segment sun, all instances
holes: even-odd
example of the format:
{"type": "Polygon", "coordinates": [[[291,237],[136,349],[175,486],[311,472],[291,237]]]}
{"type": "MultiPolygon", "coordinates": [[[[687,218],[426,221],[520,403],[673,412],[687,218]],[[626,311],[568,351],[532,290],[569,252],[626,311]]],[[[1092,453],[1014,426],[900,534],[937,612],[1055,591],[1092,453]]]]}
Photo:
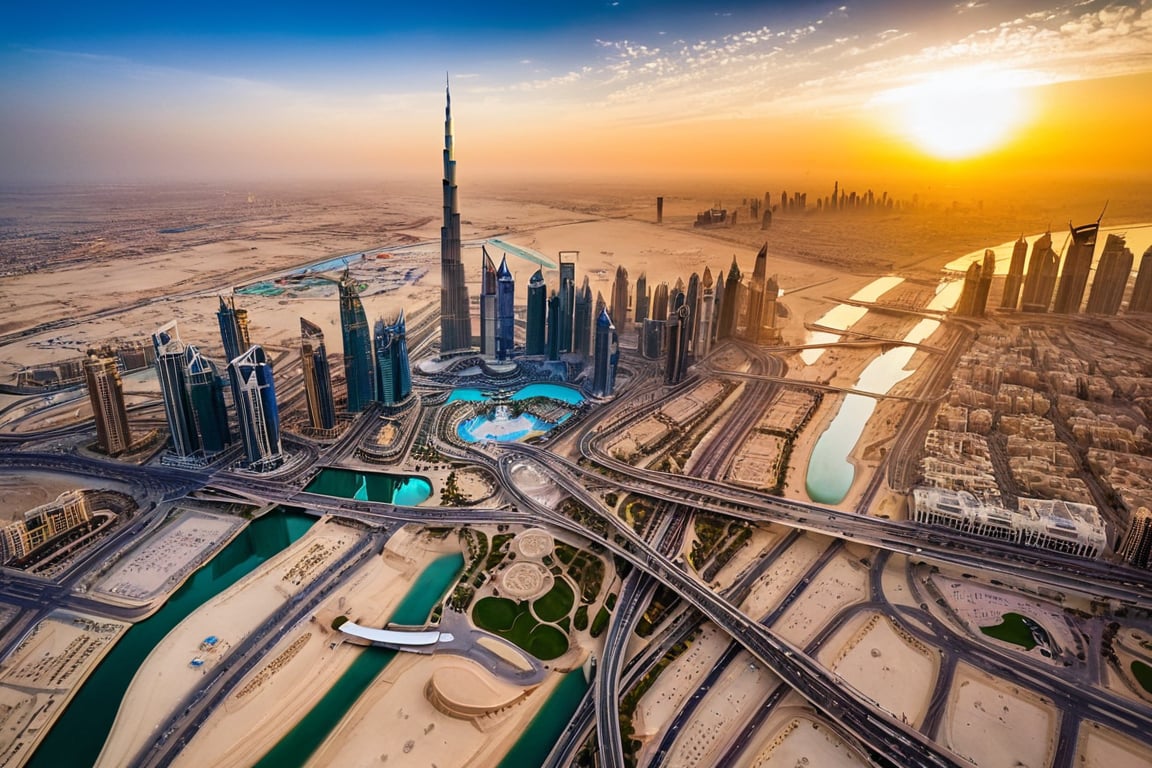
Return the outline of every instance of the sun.
{"type": "Polygon", "coordinates": [[[895,130],[924,152],[942,159],[956,160],[974,157],[996,149],[1005,144],[1030,119],[1032,112],[1028,86],[1034,84],[1036,78],[1030,73],[1018,70],[996,70],[988,68],[973,68],[934,73],[925,76],[915,83],[880,94],[874,101],[885,110],[885,116],[895,130]]]}

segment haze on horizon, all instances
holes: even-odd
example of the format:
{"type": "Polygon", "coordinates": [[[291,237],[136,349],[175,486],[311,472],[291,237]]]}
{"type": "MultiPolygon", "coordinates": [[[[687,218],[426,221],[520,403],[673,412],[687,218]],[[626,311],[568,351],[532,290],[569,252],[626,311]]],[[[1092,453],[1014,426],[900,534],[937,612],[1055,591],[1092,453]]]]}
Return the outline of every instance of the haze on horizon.
{"type": "Polygon", "coordinates": [[[231,5],[212,0],[189,12],[144,3],[84,4],[70,1],[7,8],[0,17],[0,184],[426,177],[439,178],[445,73],[451,76],[458,159],[467,180],[556,177],[605,179],[772,175],[792,179],[932,178],[942,175],[976,184],[1066,175],[1132,179],[1152,165],[1146,130],[1152,118],[1152,0],[1096,0],[765,2],[690,3],[629,0],[569,3],[557,10],[541,3],[352,4],[331,10],[258,1],[231,5]]]}

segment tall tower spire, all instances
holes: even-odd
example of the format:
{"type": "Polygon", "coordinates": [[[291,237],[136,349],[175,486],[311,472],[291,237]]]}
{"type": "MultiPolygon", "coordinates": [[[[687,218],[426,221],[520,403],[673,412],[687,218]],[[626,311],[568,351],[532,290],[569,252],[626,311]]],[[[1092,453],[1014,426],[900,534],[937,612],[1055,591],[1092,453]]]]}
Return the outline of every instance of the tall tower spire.
{"type": "Polygon", "coordinates": [[[441,353],[470,348],[472,340],[468,297],[461,257],[460,215],[458,205],[458,192],[456,182],[456,163],[453,150],[453,127],[451,115],[450,88],[446,78],[445,139],[443,154],[444,173],[443,180],[443,209],[444,221],[441,232],[441,353]]]}

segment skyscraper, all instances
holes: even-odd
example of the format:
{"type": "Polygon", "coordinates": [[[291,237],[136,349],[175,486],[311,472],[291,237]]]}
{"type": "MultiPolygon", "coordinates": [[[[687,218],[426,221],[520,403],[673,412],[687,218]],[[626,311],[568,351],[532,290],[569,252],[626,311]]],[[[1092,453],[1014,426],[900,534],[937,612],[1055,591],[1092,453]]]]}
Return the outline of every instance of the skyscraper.
{"type": "Polygon", "coordinates": [[[981,265],[973,261],[966,270],[961,292],[954,309],[956,315],[966,317],[973,317],[973,308],[975,303],[977,286],[981,270],[981,265]]]}
{"type": "Polygon", "coordinates": [[[1124,541],[1119,552],[1126,562],[1134,566],[1142,568],[1152,568],[1152,512],[1146,507],[1139,507],[1132,515],[1124,541]]]}
{"type": "Polygon", "coordinates": [[[201,447],[192,406],[188,391],[185,347],[179,336],[177,323],[174,319],[153,333],[152,338],[156,353],[155,363],[174,453],[179,457],[189,457],[196,453],[201,447]]]}
{"type": "Polygon", "coordinates": [[[663,323],[668,317],[669,307],[669,288],[666,282],[662,282],[655,287],[653,293],[650,318],[663,323]]]}
{"type": "Polygon", "coordinates": [[[667,350],[664,381],[665,385],[676,385],[682,381],[686,367],[687,357],[686,351],[687,345],[687,321],[690,314],[690,310],[686,303],[681,303],[676,310],[672,312],[666,324],[666,342],[667,350]]]}
{"type": "Polygon", "coordinates": [[[779,285],[776,275],[772,275],[767,279],[765,289],[762,314],[761,342],[765,343],[776,344],[780,343],[781,335],[777,326],[778,310],[779,285]]]}
{"type": "Polygon", "coordinates": [[[456,177],[456,164],[453,147],[453,127],[451,115],[450,92],[446,84],[445,141],[443,153],[443,225],[441,231],[441,353],[470,349],[472,344],[469,302],[461,253],[461,236],[456,177]]]}
{"type": "Polygon", "coordinates": [[[983,258],[979,279],[977,283],[974,310],[974,317],[985,317],[987,303],[990,293],[991,286],[995,272],[996,260],[994,250],[986,249],[983,258]]]}
{"type": "Polygon", "coordinates": [[[382,318],[376,321],[374,331],[374,343],[376,366],[376,399],[385,405],[394,405],[404,400],[411,393],[411,378],[406,339],[406,327],[403,310],[395,320],[387,324],[382,318]]]}
{"type": "Polygon", "coordinates": [[[282,452],[278,411],[271,364],[260,345],[253,345],[245,353],[229,362],[229,372],[247,467],[256,471],[269,471],[281,465],[285,458],[282,452]]]}
{"type": "Polygon", "coordinates": [[[1098,221],[1081,227],[1070,227],[1071,240],[1060,276],[1052,312],[1060,314],[1078,314],[1082,304],[1094,253],[1099,226],[1098,221]]]}
{"type": "Polygon", "coordinates": [[[695,349],[695,331],[698,320],[700,299],[700,276],[694,271],[690,276],[686,293],[686,305],[689,309],[690,313],[685,321],[684,335],[687,349],[695,349]]]}
{"type": "Polygon", "coordinates": [[[336,417],[330,371],[322,329],[304,318],[300,318],[301,338],[301,358],[308,413],[311,425],[314,429],[333,429],[336,425],[336,417]]]}
{"type": "Polygon", "coordinates": [[[587,275],[585,275],[581,288],[576,294],[575,299],[573,327],[573,352],[586,358],[592,355],[592,336],[593,298],[587,275]]]}
{"type": "Polygon", "coordinates": [[[204,357],[195,346],[188,345],[185,350],[188,394],[194,416],[202,450],[208,455],[216,454],[232,443],[223,391],[223,384],[214,364],[204,357]]]}
{"type": "Polygon", "coordinates": [[[514,350],[515,336],[515,323],[514,302],[515,286],[514,277],[507,266],[505,254],[497,271],[497,299],[496,356],[498,360],[506,360],[511,359],[514,350]]]}
{"type": "Polygon", "coordinates": [[[763,308],[766,274],[767,245],[765,242],[757,255],[755,261],[753,274],[747,290],[748,300],[748,310],[745,333],[745,339],[758,344],[763,323],[763,308]]]}
{"type": "Polygon", "coordinates": [[[480,322],[480,348],[481,354],[490,357],[494,357],[496,353],[497,299],[497,273],[496,268],[486,249],[482,245],[482,265],[479,302],[480,322]]]}
{"type": "Polygon", "coordinates": [[[714,344],[719,338],[719,327],[724,303],[725,281],[725,274],[721,269],[715,282],[715,298],[712,319],[712,343],[714,344]]]}
{"type": "Polygon", "coordinates": [[[984,317],[987,301],[995,268],[995,253],[990,249],[986,249],[982,262],[973,262],[966,272],[962,291],[956,305],[955,311],[957,315],[969,317],[984,317]]]}
{"type": "Polygon", "coordinates": [[[1134,256],[1126,244],[1124,235],[1108,234],[1102,255],[1095,271],[1086,309],[1089,314],[1114,315],[1118,312],[1132,267],[1134,256]]]}
{"type": "Polygon", "coordinates": [[[551,361],[559,360],[560,348],[560,299],[557,293],[553,292],[547,300],[547,359],[551,361]]]}
{"type": "Polygon", "coordinates": [[[249,337],[247,309],[236,309],[234,297],[229,297],[228,302],[220,295],[217,315],[225,356],[229,361],[240,355],[242,351],[247,350],[251,345],[249,337]]]}
{"type": "Polygon", "coordinates": [[[647,285],[646,274],[642,272],[636,281],[635,292],[635,302],[634,307],[635,323],[640,324],[649,317],[650,307],[650,298],[647,285]]]}
{"type": "Polygon", "coordinates": [[[541,269],[537,269],[528,283],[525,355],[544,355],[547,350],[547,290],[541,269]]]}
{"type": "Polygon", "coordinates": [[[597,317],[596,327],[593,378],[593,393],[602,396],[609,396],[613,394],[618,356],[618,340],[616,330],[606,309],[601,309],[597,317]]]}
{"type": "Polygon", "coordinates": [[[644,320],[641,326],[642,331],[641,352],[646,359],[655,360],[660,357],[664,342],[665,321],[649,318],[644,320]]]}
{"type": "Polygon", "coordinates": [[[1152,245],[1143,254],[1131,297],[1127,312],[1139,312],[1143,313],[1152,312],[1152,245]]]}
{"type": "Polygon", "coordinates": [[[124,452],[131,444],[131,440],[121,378],[115,355],[98,355],[90,352],[84,364],[86,384],[95,420],[98,449],[112,457],[124,452]]]}
{"type": "Polygon", "coordinates": [[[1027,254],[1027,243],[1022,235],[1014,245],[1003,294],[1000,309],[1017,309],[1021,290],[1023,284],[1024,266],[1027,254]]]}
{"type": "Polygon", "coordinates": [[[697,326],[696,339],[694,343],[694,353],[697,359],[705,357],[710,352],[713,333],[713,316],[715,301],[714,281],[710,269],[706,267],[701,281],[702,289],[702,295],[700,305],[700,314],[697,326]]]}
{"type": "Polygon", "coordinates": [[[627,327],[628,318],[629,286],[628,274],[626,268],[622,265],[618,265],[616,271],[612,289],[612,301],[611,316],[616,329],[623,329],[627,327]]]}
{"type": "Polygon", "coordinates": [[[560,270],[558,342],[558,348],[561,353],[572,351],[575,292],[575,263],[563,261],[565,252],[561,252],[559,259],[560,270]]]}
{"type": "Polygon", "coordinates": [[[372,361],[372,345],[366,316],[358,294],[358,287],[346,269],[339,286],[340,313],[344,352],[343,362],[347,387],[347,409],[349,413],[360,413],[374,397],[374,369],[372,361]]]}
{"type": "Polygon", "coordinates": [[[1051,234],[1047,232],[1033,243],[1032,250],[1024,283],[1020,307],[1023,312],[1034,313],[1047,313],[1050,306],[1059,268],[1059,257],[1053,249],[1051,234]]]}
{"type": "Polygon", "coordinates": [[[741,274],[734,255],[725,283],[723,294],[723,302],[720,309],[720,318],[718,336],[721,339],[734,337],[737,332],[737,326],[739,319],[738,311],[740,302],[740,288],[741,274]]]}

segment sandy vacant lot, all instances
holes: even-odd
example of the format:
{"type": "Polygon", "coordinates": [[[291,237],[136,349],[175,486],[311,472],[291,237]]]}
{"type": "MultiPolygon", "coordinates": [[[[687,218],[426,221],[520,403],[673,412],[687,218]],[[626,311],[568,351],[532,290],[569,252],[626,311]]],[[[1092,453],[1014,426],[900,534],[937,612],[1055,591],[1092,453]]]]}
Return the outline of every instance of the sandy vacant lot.
{"type": "Polygon", "coordinates": [[[858,755],[824,723],[820,721],[807,710],[793,707],[788,707],[777,710],[761,729],[765,735],[757,752],[746,752],[751,757],[747,763],[750,768],[795,768],[799,766],[806,768],[861,768],[869,763],[858,755]]]}
{"type": "Polygon", "coordinates": [[[1020,765],[1037,766],[1050,765],[1054,753],[1056,732],[1059,716],[1052,704],[1038,696],[980,671],[962,662],[957,667],[940,738],[943,745],[982,768],[1015,768],[1020,765]]]}
{"type": "Polygon", "coordinates": [[[0,668],[0,765],[22,764],[31,754],[88,675],[130,625],[124,623],[58,610],[36,625],[0,668]]]}

